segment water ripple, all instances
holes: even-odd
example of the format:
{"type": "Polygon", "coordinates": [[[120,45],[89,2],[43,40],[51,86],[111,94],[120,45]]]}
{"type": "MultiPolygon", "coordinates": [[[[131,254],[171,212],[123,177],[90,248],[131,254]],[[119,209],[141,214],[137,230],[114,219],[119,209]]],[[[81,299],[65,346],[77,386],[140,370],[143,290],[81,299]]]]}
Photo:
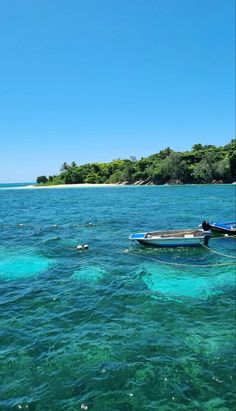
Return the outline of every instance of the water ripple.
{"type": "MultiPolygon", "coordinates": [[[[233,216],[234,208],[232,204],[233,188],[226,186],[204,187],[204,198],[201,187],[145,187],[75,190],[1,190],[0,195],[1,206],[0,219],[0,317],[1,321],[0,336],[0,410],[65,411],[91,410],[96,411],[124,411],[159,410],[194,411],[199,410],[230,411],[235,408],[235,284],[235,271],[233,266],[214,266],[206,268],[207,264],[223,263],[227,260],[206,250],[151,250],[136,246],[134,256],[130,251],[128,237],[131,232],[161,228],[196,226],[205,218],[223,219],[223,213],[233,216]],[[186,267],[173,266],[146,259],[150,257],[169,263],[187,263],[186,267]],[[78,244],[89,244],[89,250],[80,252],[76,249],[78,244]],[[215,198],[221,202],[221,208],[215,208],[215,198]]],[[[226,254],[235,253],[235,242],[211,242],[215,251],[225,247],[226,254]]]]}

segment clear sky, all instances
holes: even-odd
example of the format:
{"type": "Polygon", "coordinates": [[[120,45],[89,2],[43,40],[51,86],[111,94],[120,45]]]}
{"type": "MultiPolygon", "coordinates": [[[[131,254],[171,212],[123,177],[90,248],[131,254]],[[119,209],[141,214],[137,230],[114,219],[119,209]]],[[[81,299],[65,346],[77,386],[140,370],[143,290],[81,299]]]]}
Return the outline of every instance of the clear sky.
{"type": "Polygon", "coordinates": [[[116,158],[128,158],[132,155],[138,158],[153,154],[168,146],[175,150],[190,150],[195,143],[225,145],[234,137],[235,119],[235,73],[234,39],[235,35],[235,0],[0,0],[0,182],[13,182],[34,181],[38,175],[57,174],[62,163],[75,161],[79,164],[110,161],[116,158]]]}

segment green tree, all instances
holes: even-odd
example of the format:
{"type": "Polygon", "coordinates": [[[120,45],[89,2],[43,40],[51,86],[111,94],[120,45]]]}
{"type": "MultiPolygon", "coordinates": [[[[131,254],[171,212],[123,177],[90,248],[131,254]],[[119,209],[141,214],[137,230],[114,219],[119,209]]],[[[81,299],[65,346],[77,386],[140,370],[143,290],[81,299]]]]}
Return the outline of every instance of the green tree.
{"type": "Polygon", "coordinates": [[[226,181],[230,181],[231,177],[231,173],[230,162],[228,158],[229,157],[226,157],[216,163],[215,168],[215,173],[217,177],[218,178],[226,181]]]}
{"type": "Polygon", "coordinates": [[[162,159],[164,159],[170,156],[170,155],[172,151],[168,146],[167,148],[164,148],[166,149],[160,151],[159,153],[159,157],[162,159]]]}
{"type": "Polygon", "coordinates": [[[203,150],[203,145],[201,144],[195,144],[194,146],[193,144],[192,151],[198,151],[203,150]]]}
{"type": "Polygon", "coordinates": [[[178,180],[182,181],[186,179],[188,174],[187,169],[187,165],[183,158],[182,154],[180,153],[174,152],[172,151],[170,155],[163,160],[162,161],[160,165],[160,169],[159,174],[162,179],[162,180],[166,181],[171,180],[178,180]]]}
{"type": "Polygon", "coordinates": [[[38,178],[37,176],[36,182],[39,184],[43,183],[47,183],[48,182],[48,178],[45,176],[39,176],[38,178]]]}
{"type": "Polygon", "coordinates": [[[70,169],[70,165],[66,162],[64,162],[61,167],[60,170],[60,171],[64,172],[62,171],[66,171],[70,169]]]}
{"type": "Polygon", "coordinates": [[[234,152],[232,152],[229,157],[229,160],[231,175],[234,180],[236,177],[236,151],[234,152]]]}
{"type": "Polygon", "coordinates": [[[194,175],[197,180],[201,182],[206,182],[204,183],[210,182],[217,178],[216,169],[216,154],[212,151],[208,151],[200,162],[195,166],[194,171],[194,175]]]}

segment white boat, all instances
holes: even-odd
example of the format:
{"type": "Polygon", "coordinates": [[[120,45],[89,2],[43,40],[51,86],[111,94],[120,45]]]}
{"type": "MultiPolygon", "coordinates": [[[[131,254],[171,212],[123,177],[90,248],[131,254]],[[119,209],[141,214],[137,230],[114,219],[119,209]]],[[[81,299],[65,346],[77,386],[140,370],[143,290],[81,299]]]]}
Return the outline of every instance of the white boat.
{"type": "Polygon", "coordinates": [[[184,229],[182,230],[170,230],[140,233],[131,234],[129,239],[133,241],[138,241],[140,244],[158,247],[194,247],[203,245],[207,245],[212,231],[205,231],[202,229],[184,229]]]}

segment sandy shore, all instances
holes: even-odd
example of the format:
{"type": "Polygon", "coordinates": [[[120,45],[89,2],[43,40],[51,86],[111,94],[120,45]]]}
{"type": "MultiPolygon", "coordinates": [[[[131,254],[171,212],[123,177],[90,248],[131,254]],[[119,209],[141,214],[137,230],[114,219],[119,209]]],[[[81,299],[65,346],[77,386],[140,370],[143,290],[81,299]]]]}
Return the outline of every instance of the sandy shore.
{"type": "Polygon", "coordinates": [[[23,189],[21,188],[28,189],[42,189],[61,188],[77,188],[96,187],[116,187],[122,185],[120,184],[93,184],[86,183],[82,184],[71,184],[49,185],[51,186],[32,185],[21,187],[16,187],[18,190],[18,188],[23,189]]]}

